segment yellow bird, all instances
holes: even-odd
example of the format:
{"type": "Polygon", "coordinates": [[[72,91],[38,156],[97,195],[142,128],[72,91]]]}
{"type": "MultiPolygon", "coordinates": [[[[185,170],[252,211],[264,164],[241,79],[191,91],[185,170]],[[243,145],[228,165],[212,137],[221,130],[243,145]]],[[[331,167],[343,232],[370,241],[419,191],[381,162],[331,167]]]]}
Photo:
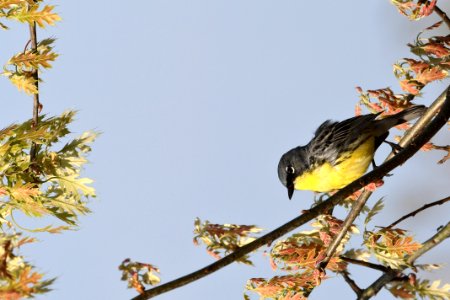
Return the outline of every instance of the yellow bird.
{"type": "Polygon", "coordinates": [[[306,145],[293,148],[281,157],[278,167],[278,175],[281,182],[288,189],[288,198],[292,198],[294,190],[310,190],[318,192],[328,192],[332,190],[341,189],[363,175],[372,161],[376,150],[387,137],[391,128],[421,116],[427,108],[421,104],[406,109],[396,114],[380,119],[376,119],[381,113],[363,115],[350,118],[341,122],[327,121],[320,125],[311,141],[306,145]]]}

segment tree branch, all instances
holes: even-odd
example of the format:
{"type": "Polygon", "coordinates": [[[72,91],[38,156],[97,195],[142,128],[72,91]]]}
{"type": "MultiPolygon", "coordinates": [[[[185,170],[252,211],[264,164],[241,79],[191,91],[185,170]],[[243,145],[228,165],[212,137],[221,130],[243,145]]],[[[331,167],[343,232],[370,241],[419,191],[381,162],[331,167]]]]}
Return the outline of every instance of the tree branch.
{"type": "MultiPolygon", "coordinates": [[[[410,130],[406,135],[411,134],[413,137],[410,143],[400,151],[391,159],[387,161],[374,170],[366,174],[345,187],[329,198],[325,201],[312,208],[305,213],[250,243],[241,247],[234,252],[211,264],[194,272],[169,282],[145,291],[132,299],[137,300],[141,300],[148,299],[190,283],[208,275],[232,263],[237,259],[267,244],[269,244],[280,237],[306,223],[326,211],[335,206],[356,191],[370,183],[381,178],[398,166],[402,164],[411,157],[445,125],[450,116],[450,96],[445,93],[438,98],[433,105],[437,107],[436,102],[442,103],[437,109],[438,113],[434,119],[419,133],[415,132],[412,134],[410,130]],[[417,133],[417,137],[413,135],[417,133]]],[[[428,111],[433,110],[431,106],[428,111]]]]}
{"type": "Polygon", "coordinates": [[[438,205],[441,205],[449,201],[450,201],[450,196],[443,199],[430,203],[424,205],[420,208],[402,217],[385,228],[388,229],[392,228],[393,227],[404,220],[410,217],[413,217],[418,213],[430,207],[438,205]]]}
{"type": "Polygon", "coordinates": [[[402,271],[409,267],[407,265],[412,265],[418,258],[446,239],[450,236],[450,221],[447,225],[440,230],[432,237],[424,243],[421,248],[407,258],[405,266],[401,266],[399,270],[392,272],[385,273],[381,276],[373,283],[367,288],[363,290],[362,294],[358,298],[358,300],[365,300],[369,299],[377,294],[382,287],[383,287],[401,274],[402,271]]]}
{"type": "Polygon", "coordinates": [[[349,277],[349,273],[346,271],[342,272],[341,273],[344,279],[349,285],[356,294],[358,296],[362,293],[362,289],[356,284],[354,280],[349,277]]]}
{"type": "Polygon", "coordinates": [[[450,20],[446,13],[442,10],[436,5],[434,8],[434,11],[439,15],[449,28],[450,28],[450,20]]]}
{"type": "MultiPolygon", "coordinates": [[[[39,118],[39,111],[41,105],[39,99],[39,91],[33,97],[33,115],[32,119],[33,121],[33,125],[35,128],[38,126],[39,118]]],[[[36,23],[34,22],[29,25],[30,36],[31,48],[33,51],[37,51],[37,36],[36,23]]],[[[39,90],[39,76],[37,68],[33,68],[32,73],[37,92],[39,90]]],[[[30,162],[34,162],[37,152],[37,144],[33,142],[30,151],[30,162]]]]}
{"type": "Polygon", "coordinates": [[[382,265],[372,263],[360,260],[354,259],[348,257],[342,256],[339,258],[346,262],[362,266],[366,267],[383,272],[387,272],[391,269],[382,265]]]}

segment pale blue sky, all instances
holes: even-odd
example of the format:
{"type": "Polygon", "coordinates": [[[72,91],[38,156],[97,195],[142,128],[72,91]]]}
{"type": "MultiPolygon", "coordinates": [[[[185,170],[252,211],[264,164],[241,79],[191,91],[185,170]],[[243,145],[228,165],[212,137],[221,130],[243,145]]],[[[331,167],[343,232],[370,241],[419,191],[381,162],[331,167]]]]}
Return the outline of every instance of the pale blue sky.
{"type": "MultiPolygon", "coordinates": [[[[54,115],[70,108],[80,110],[72,130],[78,134],[91,128],[104,132],[97,141],[84,174],[94,179],[99,198],[92,201],[93,214],[82,218],[80,230],[59,235],[39,235],[40,243],[23,249],[30,260],[50,277],[59,276],[52,292],[36,299],[128,299],[135,295],[120,278],[117,267],[126,257],[160,266],[162,282],[166,282],[214,261],[203,248],[192,245],[194,217],[217,223],[256,224],[269,231],[286,222],[311,205],[312,192],[296,192],[292,201],[288,200],[286,190],[278,181],[276,169],[280,155],[291,148],[307,142],[318,125],[328,118],[339,120],[352,116],[358,99],[355,86],[372,89],[390,86],[399,91],[398,85],[392,73],[392,65],[396,60],[409,55],[406,43],[411,42],[419,31],[438,20],[435,16],[417,23],[410,22],[399,14],[387,1],[269,1],[265,0],[191,1],[80,1],[53,1],[63,19],[56,27],[38,32],[38,38],[57,37],[56,49],[61,55],[52,69],[44,73],[41,94],[45,114],[54,115]]],[[[435,165],[442,153],[420,153],[393,174],[372,198],[371,205],[381,196],[385,196],[386,208],[374,221],[374,225],[383,225],[424,204],[448,196],[448,166],[435,165]]],[[[162,296],[156,299],[240,299],[247,279],[253,277],[269,277],[274,275],[261,251],[253,255],[256,267],[232,265],[206,278],[162,296]]],[[[4,106],[0,112],[1,126],[31,117],[31,99],[2,78],[0,86],[4,106]]],[[[435,233],[435,229],[447,221],[448,206],[429,211],[402,225],[418,231],[418,239],[423,240],[435,233]]],[[[28,34],[26,26],[17,24],[11,30],[0,34],[1,62],[23,49],[28,34]]],[[[354,295],[341,278],[330,278],[309,299],[328,299],[338,293],[341,299],[353,299],[354,295]]],[[[378,273],[352,268],[355,279],[363,287],[375,279],[378,273]]],[[[431,252],[428,256],[432,262],[448,262],[449,243],[431,252]]],[[[442,91],[444,84],[436,84],[427,88],[421,102],[427,104],[442,91]]],[[[389,147],[384,147],[377,156],[379,161],[384,158],[389,147]]],[[[442,132],[438,138],[442,144],[448,140],[448,133],[442,132]]],[[[383,291],[377,299],[388,299],[389,295],[383,291]]],[[[443,278],[445,271],[434,275],[443,278]]]]}

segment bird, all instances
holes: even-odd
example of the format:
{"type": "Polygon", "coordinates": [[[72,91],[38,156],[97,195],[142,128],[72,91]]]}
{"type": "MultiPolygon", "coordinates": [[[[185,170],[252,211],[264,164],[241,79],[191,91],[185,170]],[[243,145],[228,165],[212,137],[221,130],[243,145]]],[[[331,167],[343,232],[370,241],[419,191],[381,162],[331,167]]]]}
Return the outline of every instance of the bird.
{"type": "Polygon", "coordinates": [[[375,168],[374,157],[375,152],[382,142],[390,144],[394,150],[402,149],[399,145],[386,141],[390,128],[418,118],[428,109],[423,105],[414,105],[398,113],[381,118],[380,113],[367,114],[353,117],[340,122],[328,120],[321,124],[315,132],[314,136],[308,144],[296,147],[283,154],[278,165],[278,176],[280,181],[287,188],[289,200],[293,197],[294,190],[310,190],[316,192],[328,192],[340,189],[362,176],[367,170],[371,162],[375,168]]]}

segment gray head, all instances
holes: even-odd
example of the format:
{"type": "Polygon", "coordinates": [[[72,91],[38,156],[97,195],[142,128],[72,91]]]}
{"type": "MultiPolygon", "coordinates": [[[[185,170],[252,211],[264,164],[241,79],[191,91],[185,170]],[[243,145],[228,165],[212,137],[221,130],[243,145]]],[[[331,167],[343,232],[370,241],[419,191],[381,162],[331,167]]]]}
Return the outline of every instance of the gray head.
{"type": "Polygon", "coordinates": [[[295,179],[305,171],[308,167],[306,151],[306,146],[301,146],[290,150],[282,156],[278,165],[278,176],[282,184],[286,187],[288,191],[288,196],[291,200],[294,190],[294,183],[295,179]]]}

